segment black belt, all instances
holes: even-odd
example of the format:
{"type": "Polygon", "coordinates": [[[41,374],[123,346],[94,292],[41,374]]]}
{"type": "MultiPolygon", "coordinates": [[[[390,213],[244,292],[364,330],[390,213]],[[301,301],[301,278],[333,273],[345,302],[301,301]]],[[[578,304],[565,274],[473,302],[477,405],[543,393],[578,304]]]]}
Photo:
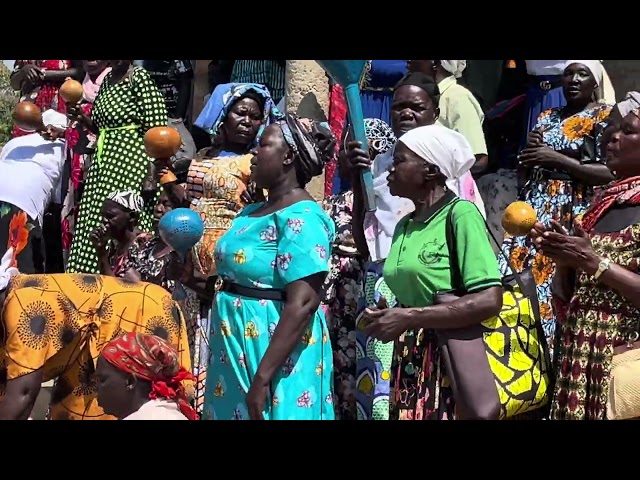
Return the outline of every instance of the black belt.
{"type": "Polygon", "coordinates": [[[278,289],[265,289],[253,287],[248,287],[222,279],[218,277],[214,285],[214,289],[216,292],[221,291],[232,294],[252,298],[261,300],[282,301],[286,301],[286,292],[278,289]]]}

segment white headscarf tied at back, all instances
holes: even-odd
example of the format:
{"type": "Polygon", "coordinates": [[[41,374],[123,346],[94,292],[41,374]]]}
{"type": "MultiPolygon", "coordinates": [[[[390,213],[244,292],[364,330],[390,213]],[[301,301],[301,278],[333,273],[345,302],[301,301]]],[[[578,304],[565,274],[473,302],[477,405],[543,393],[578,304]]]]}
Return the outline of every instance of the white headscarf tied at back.
{"type": "Polygon", "coordinates": [[[467,65],[466,60],[440,60],[441,65],[445,70],[453,75],[456,79],[461,77],[463,72],[467,65]]]}
{"type": "Polygon", "coordinates": [[[597,87],[595,91],[596,101],[601,102],[604,100],[604,81],[605,71],[603,66],[601,60],[567,60],[565,66],[565,70],[570,64],[578,63],[586,66],[590,70],[596,81],[597,87]]]}
{"type": "Polygon", "coordinates": [[[468,142],[464,136],[453,130],[439,125],[430,125],[413,129],[401,136],[399,141],[407,146],[412,151],[429,163],[438,166],[443,175],[447,178],[446,183],[447,187],[460,197],[460,180],[464,174],[468,172],[474,164],[476,159],[468,142]]]}

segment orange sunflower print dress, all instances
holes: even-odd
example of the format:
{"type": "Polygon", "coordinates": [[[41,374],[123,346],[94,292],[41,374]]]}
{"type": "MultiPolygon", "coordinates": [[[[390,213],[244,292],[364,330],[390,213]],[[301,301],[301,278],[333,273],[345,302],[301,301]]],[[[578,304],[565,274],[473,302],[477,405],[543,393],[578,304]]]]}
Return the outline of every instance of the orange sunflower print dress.
{"type": "MultiPolygon", "coordinates": [[[[52,391],[49,415],[52,420],[111,420],[116,418],[104,414],[96,402],[95,367],[100,352],[111,340],[128,332],[139,332],[156,335],[166,340],[178,350],[181,364],[188,370],[192,369],[185,321],[181,311],[168,292],[159,286],[142,282],[131,283],[115,277],[83,274],[51,274],[47,275],[19,275],[12,280],[4,306],[0,331],[0,379],[11,380],[42,369],[43,382],[58,379],[52,391]]],[[[0,401],[3,401],[6,383],[0,385],[0,401]]],[[[193,381],[187,387],[193,392],[193,381]]]]}
{"type": "MultiPolygon", "coordinates": [[[[605,121],[611,110],[611,106],[599,104],[567,118],[562,117],[562,108],[556,108],[545,111],[539,116],[535,129],[542,129],[544,142],[547,146],[568,156],[579,159],[583,163],[593,163],[605,161],[600,156],[599,141],[605,126],[605,121]]],[[[593,196],[593,190],[569,176],[566,172],[548,170],[536,166],[520,195],[520,199],[525,201],[535,209],[540,222],[547,225],[552,218],[559,222],[570,231],[574,219],[579,217],[588,208],[593,196]]],[[[556,265],[548,258],[536,251],[527,237],[512,237],[506,233],[499,261],[502,274],[508,274],[510,270],[503,255],[508,254],[514,266],[519,273],[526,269],[531,269],[537,286],[537,292],[544,331],[552,351],[556,327],[556,318],[551,306],[551,285],[556,265]]]]}

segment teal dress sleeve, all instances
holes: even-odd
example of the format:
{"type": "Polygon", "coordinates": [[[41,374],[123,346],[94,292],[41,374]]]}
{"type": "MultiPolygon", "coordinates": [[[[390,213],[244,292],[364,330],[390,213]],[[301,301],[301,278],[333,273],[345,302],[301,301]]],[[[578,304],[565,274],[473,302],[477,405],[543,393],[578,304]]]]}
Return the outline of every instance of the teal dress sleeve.
{"type": "Polygon", "coordinates": [[[276,215],[276,225],[278,240],[275,268],[283,283],[285,285],[315,274],[329,271],[330,246],[335,235],[335,228],[328,216],[317,207],[317,209],[286,209],[276,215]]]}

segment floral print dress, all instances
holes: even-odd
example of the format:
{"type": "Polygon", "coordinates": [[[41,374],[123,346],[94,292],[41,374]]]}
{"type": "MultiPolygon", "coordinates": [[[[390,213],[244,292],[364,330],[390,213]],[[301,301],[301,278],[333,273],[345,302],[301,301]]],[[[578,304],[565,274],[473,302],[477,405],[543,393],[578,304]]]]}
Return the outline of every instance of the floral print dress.
{"type": "MultiPolygon", "coordinates": [[[[555,296],[554,305],[557,315],[560,333],[557,344],[557,379],[551,407],[551,420],[605,420],[607,415],[607,405],[609,397],[609,387],[613,350],[639,331],[640,309],[631,301],[613,289],[583,272],[578,273],[574,296],[567,305],[555,296]]],[[[640,224],[636,223],[618,231],[610,232],[590,232],[592,248],[599,256],[610,259],[612,263],[638,274],[638,248],[640,244],[640,224]]]]}
{"type": "Polygon", "coordinates": [[[356,317],[358,309],[358,299],[363,296],[364,270],[365,261],[356,249],[352,233],[353,191],[347,191],[332,196],[324,200],[323,208],[336,224],[336,236],[330,258],[330,269],[324,285],[325,294],[322,306],[326,316],[333,350],[334,372],[334,397],[336,420],[356,420],[355,386],[356,382],[356,317]]]}
{"type": "MultiPolygon", "coordinates": [[[[541,114],[534,129],[542,129],[544,143],[555,151],[560,151],[570,156],[580,158],[583,163],[601,162],[597,145],[605,126],[604,122],[610,113],[611,106],[599,104],[567,118],[562,118],[562,108],[549,109],[541,114]],[[594,154],[590,156],[587,153],[587,142],[592,142],[594,154]]],[[[585,212],[593,196],[593,190],[562,172],[550,172],[537,167],[532,173],[531,178],[523,190],[521,198],[535,209],[539,221],[546,225],[553,219],[560,222],[565,228],[570,229],[574,219],[585,212]]],[[[556,326],[556,318],[551,306],[551,285],[556,265],[547,257],[536,251],[527,237],[512,237],[506,233],[499,260],[502,275],[509,273],[509,268],[503,255],[508,254],[514,266],[520,272],[531,267],[535,281],[544,331],[552,350],[556,326]]]]}
{"type": "MultiPolygon", "coordinates": [[[[284,290],[288,284],[315,274],[328,271],[329,251],[335,236],[334,224],[317,203],[309,200],[299,202],[276,212],[259,217],[249,217],[264,204],[252,204],[244,209],[235,219],[231,227],[217,242],[214,254],[218,275],[233,283],[250,288],[284,290]]],[[[211,310],[210,360],[207,376],[203,419],[234,420],[248,420],[248,412],[245,399],[261,360],[270,345],[270,340],[279,323],[283,302],[243,296],[223,291],[218,291],[211,310]]],[[[333,375],[333,354],[329,340],[329,334],[323,312],[319,308],[311,318],[297,345],[271,380],[269,393],[263,414],[267,420],[334,420],[332,385],[333,375]]]]}

